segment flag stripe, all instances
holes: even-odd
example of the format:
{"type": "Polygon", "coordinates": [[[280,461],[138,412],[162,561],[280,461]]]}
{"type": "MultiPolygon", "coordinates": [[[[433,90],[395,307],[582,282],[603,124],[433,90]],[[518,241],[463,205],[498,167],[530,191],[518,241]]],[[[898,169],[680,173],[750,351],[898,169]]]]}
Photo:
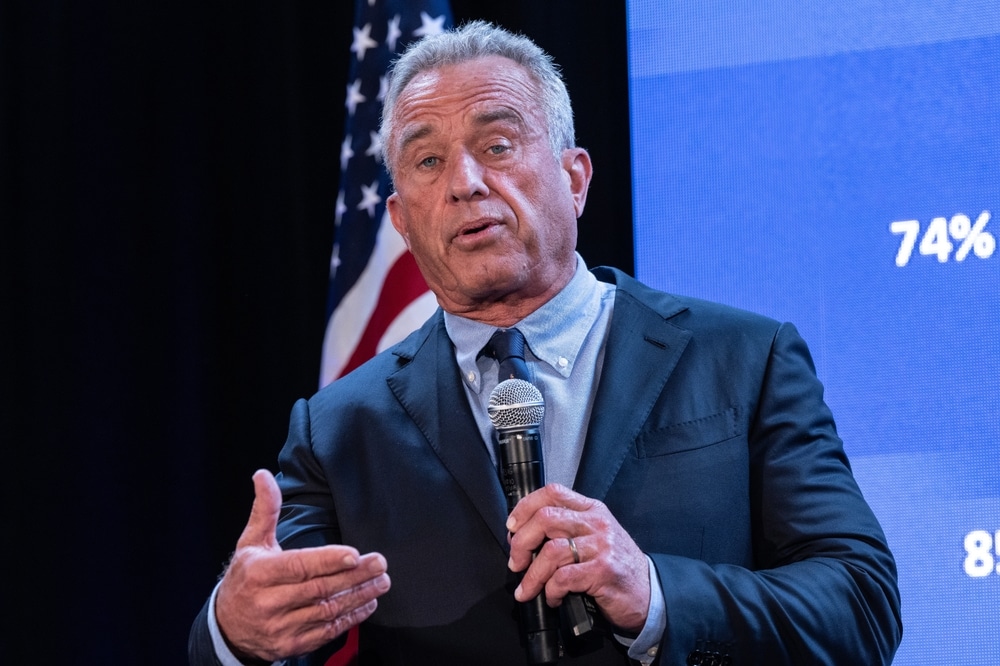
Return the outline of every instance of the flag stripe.
{"type": "MultiPolygon", "coordinates": [[[[324,342],[321,370],[321,386],[326,384],[343,375],[350,359],[354,356],[357,345],[368,325],[370,319],[377,308],[379,298],[386,289],[386,281],[392,266],[407,252],[404,241],[389,221],[387,213],[383,218],[376,237],[375,246],[360,277],[344,297],[339,306],[330,317],[324,342]]],[[[422,277],[418,276],[420,285],[426,290],[422,277]]]]}
{"type": "Polygon", "coordinates": [[[410,303],[426,292],[427,288],[412,256],[408,251],[399,257],[386,276],[376,307],[350,359],[340,374],[346,374],[377,353],[378,345],[386,331],[410,303]]]}

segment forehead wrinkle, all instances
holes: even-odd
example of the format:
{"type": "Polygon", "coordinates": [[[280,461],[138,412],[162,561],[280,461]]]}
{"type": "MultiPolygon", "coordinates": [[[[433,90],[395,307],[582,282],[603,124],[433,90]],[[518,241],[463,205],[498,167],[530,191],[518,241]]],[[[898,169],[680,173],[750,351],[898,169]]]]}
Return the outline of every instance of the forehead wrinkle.
{"type": "Polygon", "coordinates": [[[512,122],[520,126],[525,125],[522,116],[512,109],[508,108],[499,108],[481,111],[475,114],[473,118],[474,125],[483,126],[498,122],[512,122]]]}

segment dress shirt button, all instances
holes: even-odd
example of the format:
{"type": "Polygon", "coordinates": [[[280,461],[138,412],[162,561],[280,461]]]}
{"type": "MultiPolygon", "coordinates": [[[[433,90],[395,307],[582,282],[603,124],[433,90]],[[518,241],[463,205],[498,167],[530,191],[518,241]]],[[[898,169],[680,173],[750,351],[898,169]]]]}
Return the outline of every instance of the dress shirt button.
{"type": "Polygon", "coordinates": [[[467,381],[471,383],[475,382],[476,378],[476,373],[473,371],[469,371],[466,376],[467,377],[467,381]]]}
{"type": "Polygon", "coordinates": [[[568,363],[568,360],[564,357],[560,356],[557,361],[559,368],[563,368],[567,367],[568,363]]]}

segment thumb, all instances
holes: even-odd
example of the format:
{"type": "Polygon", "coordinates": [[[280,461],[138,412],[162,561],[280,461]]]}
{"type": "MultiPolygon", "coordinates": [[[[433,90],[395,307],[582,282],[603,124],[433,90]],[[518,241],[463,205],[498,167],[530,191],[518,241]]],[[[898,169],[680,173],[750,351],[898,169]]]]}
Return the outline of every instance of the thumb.
{"type": "Polygon", "coordinates": [[[281,492],[274,477],[271,472],[265,469],[259,469],[253,475],[255,498],[248,521],[237,543],[237,548],[256,546],[267,548],[278,548],[276,533],[276,528],[282,501],[281,492]]]}

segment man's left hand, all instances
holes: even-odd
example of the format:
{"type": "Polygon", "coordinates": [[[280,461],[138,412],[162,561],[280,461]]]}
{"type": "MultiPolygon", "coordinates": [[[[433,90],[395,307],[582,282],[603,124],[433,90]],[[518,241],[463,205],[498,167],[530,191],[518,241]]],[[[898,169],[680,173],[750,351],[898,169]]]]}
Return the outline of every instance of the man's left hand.
{"type": "Polygon", "coordinates": [[[524,497],[511,512],[507,525],[511,552],[509,566],[512,571],[526,571],[514,596],[519,601],[528,601],[544,589],[549,606],[559,606],[567,592],[578,592],[590,595],[606,617],[615,627],[628,632],[639,632],[645,624],[650,597],[649,569],[645,555],[603,503],[576,493],[554,482],[524,497]]]}

